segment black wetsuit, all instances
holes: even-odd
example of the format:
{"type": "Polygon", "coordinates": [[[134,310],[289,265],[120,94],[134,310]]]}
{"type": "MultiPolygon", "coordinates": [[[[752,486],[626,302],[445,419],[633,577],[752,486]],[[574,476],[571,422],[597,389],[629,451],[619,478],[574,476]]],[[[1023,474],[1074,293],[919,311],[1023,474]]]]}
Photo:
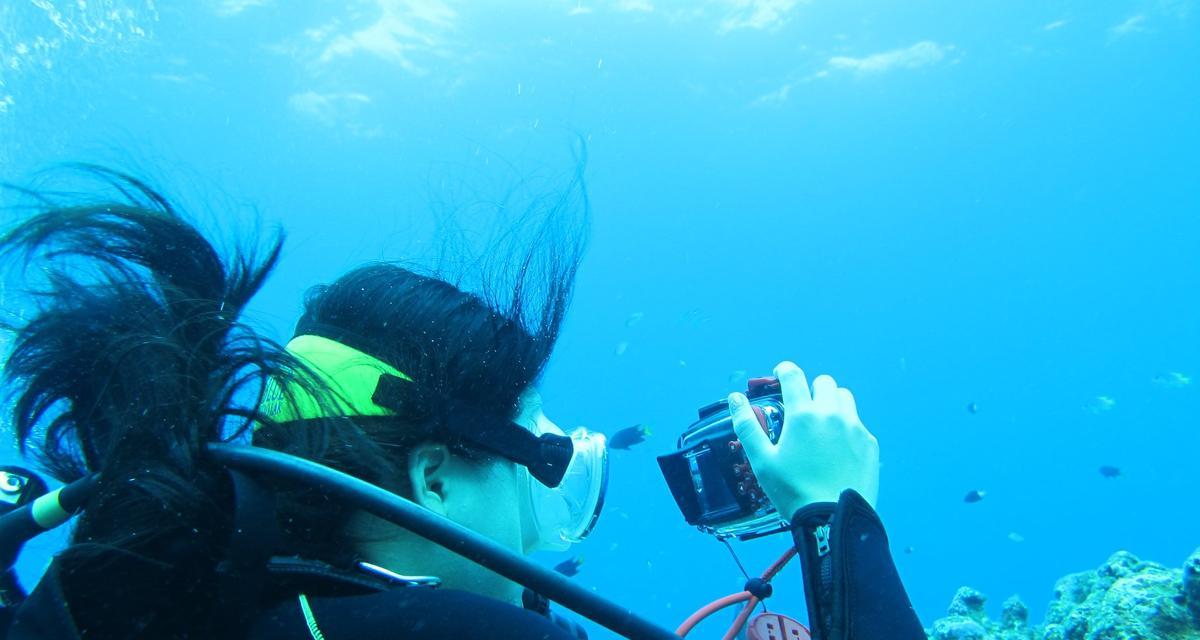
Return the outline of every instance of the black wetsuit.
{"type": "MultiPolygon", "coordinates": [[[[497,639],[580,640],[581,629],[531,600],[523,608],[462,591],[421,587],[382,587],[365,579],[351,580],[352,585],[340,584],[334,575],[304,575],[305,587],[296,582],[294,570],[288,582],[270,587],[275,596],[265,599],[273,603],[250,612],[248,640],[354,640],[390,639],[431,640],[484,638],[497,639]],[[347,588],[358,591],[356,595],[344,595],[347,588]]],[[[896,572],[883,527],[873,509],[856,492],[846,491],[838,503],[813,504],[798,511],[793,519],[793,536],[802,563],[811,631],[815,640],[922,640],[926,637],[896,572]]],[[[13,640],[76,640],[82,636],[74,627],[53,566],[19,611],[7,637],[13,640]]]]}
{"type": "MultiPolygon", "coordinates": [[[[579,640],[587,636],[576,625],[553,614],[545,614],[507,604],[491,598],[457,590],[407,587],[374,594],[349,597],[306,598],[312,619],[326,640],[466,639],[483,638],[498,640],[509,640],[541,638],[548,640],[579,640]]],[[[248,637],[252,640],[292,640],[313,638],[298,596],[281,602],[262,613],[248,637]]]]}

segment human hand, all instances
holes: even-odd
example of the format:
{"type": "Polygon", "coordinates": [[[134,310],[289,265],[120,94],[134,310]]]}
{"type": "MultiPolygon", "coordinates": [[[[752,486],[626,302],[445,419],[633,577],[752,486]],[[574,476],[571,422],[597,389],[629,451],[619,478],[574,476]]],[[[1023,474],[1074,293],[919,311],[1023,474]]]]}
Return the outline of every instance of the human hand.
{"type": "Polygon", "coordinates": [[[800,507],[819,502],[837,502],[843,490],[854,489],[873,507],[877,499],[880,467],[878,442],[858,417],[854,397],[848,389],[838,387],[834,379],[827,375],[817,376],[810,389],[804,372],[793,363],[784,361],[773,370],[780,383],[784,409],[784,422],[778,442],[773,444],[762,428],[745,395],[737,392],[729,396],[729,406],[735,431],[754,473],[766,495],[784,518],[790,519],[800,507]]]}

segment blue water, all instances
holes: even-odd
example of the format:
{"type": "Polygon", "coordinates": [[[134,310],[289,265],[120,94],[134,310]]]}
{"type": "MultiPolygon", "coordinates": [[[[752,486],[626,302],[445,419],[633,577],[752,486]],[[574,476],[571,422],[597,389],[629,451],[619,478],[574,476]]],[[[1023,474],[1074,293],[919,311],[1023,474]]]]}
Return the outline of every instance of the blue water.
{"type": "MultiPolygon", "coordinates": [[[[741,588],[742,578],[723,547],[681,522],[652,457],[669,449],[696,409],[786,358],[853,389],[866,424],[881,440],[883,463],[880,505],[909,594],[927,624],[942,614],[957,586],[970,584],[990,595],[992,614],[1007,595],[1021,594],[1039,622],[1058,576],[1095,567],[1119,548],[1176,567],[1200,542],[1196,463],[1200,375],[1200,117],[1200,7],[1191,0],[1038,1],[596,0],[527,2],[219,0],[192,2],[10,0],[0,5],[0,176],[25,185],[62,161],[94,161],[132,170],[178,198],[225,235],[280,225],[291,234],[285,261],[254,308],[254,319],[275,337],[287,337],[304,289],[365,260],[427,256],[430,209],[493,199],[520,181],[532,192],[569,178],[578,137],[586,143],[594,233],[564,337],[543,385],[549,414],[561,424],[610,430],[645,422],[655,434],[641,449],[615,453],[610,499],[576,579],[672,628],[698,605],[741,588]],[[1100,465],[1119,466],[1122,478],[1102,478],[1100,465]],[[962,501],[972,488],[987,491],[979,504],[962,501]]],[[[803,618],[802,593],[795,568],[780,577],[774,606],[803,618]]],[[[780,538],[737,546],[749,568],[763,567],[787,544],[780,538]]],[[[32,581],[52,545],[44,542],[23,557],[22,573],[32,581]]]]}

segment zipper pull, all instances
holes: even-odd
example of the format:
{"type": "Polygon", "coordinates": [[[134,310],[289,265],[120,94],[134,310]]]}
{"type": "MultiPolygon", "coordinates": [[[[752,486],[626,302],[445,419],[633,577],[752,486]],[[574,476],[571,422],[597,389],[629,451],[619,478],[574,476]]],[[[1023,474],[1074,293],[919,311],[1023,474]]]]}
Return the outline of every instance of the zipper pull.
{"type": "Polygon", "coordinates": [[[397,584],[401,584],[409,586],[421,586],[436,587],[441,584],[441,578],[434,576],[412,576],[399,574],[383,567],[366,562],[361,561],[357,563],[361,570],[375,575],[397,584]]]}
{"type": "Polygon", "coordinates": [[[829,554],[830,550],[830,525],[823,525],[816,528],[814,533],[817,543],[817,551],[819,557],[823,557],[829,554]]]}

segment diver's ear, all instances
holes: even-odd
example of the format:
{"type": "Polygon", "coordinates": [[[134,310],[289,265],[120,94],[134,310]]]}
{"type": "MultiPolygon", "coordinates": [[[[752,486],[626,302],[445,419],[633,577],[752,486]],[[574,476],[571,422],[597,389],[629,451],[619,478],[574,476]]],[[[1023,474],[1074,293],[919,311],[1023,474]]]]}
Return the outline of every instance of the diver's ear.
{"type": "Polygon", "coordinates": [[[450,469],[450,452],[446,446],[434,443],[422,443],[412,449],[408,458],[408,476],[412,492],[412,500],[419,505],[443,516],[447,515],[447,508],[445,491],[450,469]]]}

